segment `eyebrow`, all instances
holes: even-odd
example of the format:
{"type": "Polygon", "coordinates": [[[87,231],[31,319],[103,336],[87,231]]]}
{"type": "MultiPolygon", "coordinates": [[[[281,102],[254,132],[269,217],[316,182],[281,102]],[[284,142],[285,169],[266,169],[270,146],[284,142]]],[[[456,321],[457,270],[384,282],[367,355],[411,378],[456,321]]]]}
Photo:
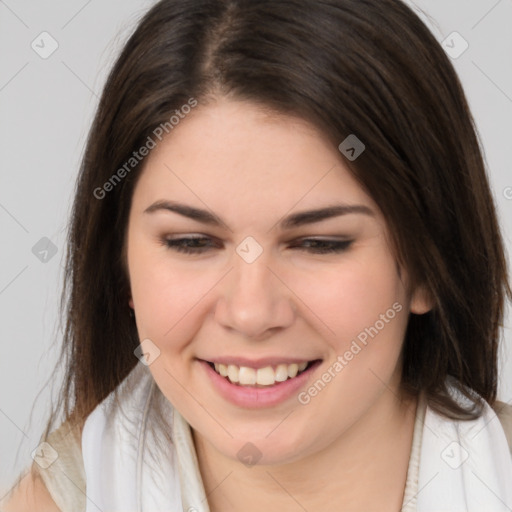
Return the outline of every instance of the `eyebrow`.
{"type": "MultiPolygon", "coordinates": [[[[317,222],[334,217],[349,214],[364,214],[370,216],[375,216],[374,211],[365,205],[355,204],[335,204],[321,208],[304,211],[292,214],[282,219],[279,223],[281,229],[289,229],[300,226],[317,222]]],[[[170,211],[205,224],[218,227],[227,225],[222,219],[210,211],[194,207],[173,201],[165,200],[159,200],[144,210],[144,213],[150,214],[159,211],[170,211]]]]}

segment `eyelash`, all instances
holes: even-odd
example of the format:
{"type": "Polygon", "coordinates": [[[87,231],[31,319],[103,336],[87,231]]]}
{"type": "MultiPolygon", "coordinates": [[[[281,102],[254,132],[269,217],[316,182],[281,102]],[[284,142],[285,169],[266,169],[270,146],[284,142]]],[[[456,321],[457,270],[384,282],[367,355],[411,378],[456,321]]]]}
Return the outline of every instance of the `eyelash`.
{"type": "MultiPolygon", "coordinates": [[[[317,245],[316,248],[311,246],[298,248],[314,254],[325,254],[340,253],[348,249],[353,242],[353,240],[334,240],[310,239],[302,239],[302,242],[312,242],[315,244],[320,244],[320,247],[317,245]]],[[[211,248],[212,246],[191,247],[186,244],[208,241],[213,240],[206,237],[181,237],[183,238],[169,239],[162,239],[162,241],[166,247],[175,251],[188,254],[200,254],[211,248]]]]}

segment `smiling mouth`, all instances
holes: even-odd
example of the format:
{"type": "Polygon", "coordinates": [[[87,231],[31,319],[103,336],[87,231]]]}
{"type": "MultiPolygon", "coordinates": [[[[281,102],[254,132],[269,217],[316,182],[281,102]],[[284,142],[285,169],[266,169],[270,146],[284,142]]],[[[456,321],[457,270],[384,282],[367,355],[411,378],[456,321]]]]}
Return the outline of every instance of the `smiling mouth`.
{"type": "Polygon", "coordinates": [[[316,363],[320,362],[320,360],[314,360],[312,361],[299,363],[281,364],[274,366],[268,366],[256,369],[249,367],[218,363],[206,361],[215,372],[233,384],[244,387],[268,387],[292,379],[301,374],[307,371],[316,363]]]}

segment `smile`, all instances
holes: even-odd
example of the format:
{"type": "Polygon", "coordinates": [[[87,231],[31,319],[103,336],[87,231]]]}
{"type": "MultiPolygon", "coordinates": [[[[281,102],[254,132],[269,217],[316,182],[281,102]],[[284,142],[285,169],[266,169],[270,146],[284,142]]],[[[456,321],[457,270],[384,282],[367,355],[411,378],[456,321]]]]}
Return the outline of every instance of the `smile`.
{"type": "Polygon", "coordinates": [[[299,363],[280,364],[273,366],[266,366],[262,368],[254,368],[232,364],[215,363],[207,362],[221,377],[225,377],[229,382],[243,386],[248,386],[261,387],[272,386],[277,382],[284,382],[295,377],[308,369],[315,361],[305,362],[299,363]]]}
{"type": "Polygon", "coordinates": [[[315,371],[322,363],[322,359],[317,359],[308,361],[300,360],[289,362],[280,358],[268,358],[257,361],[238,357],[227,357],[209,361],[205,359],[198,359],[198,363],[205,373],[213,389],[225,399],[236,406],[251,409],[274,407],[297,396],[301,389],[306,386],[315,371]]]}
{"type": "Polygon", "coordinates": [[[245,366],[239,366],[234,364],[208,363],[215,371],[219,375],[227,379],[230,383],[242,386],[261,387],[273,386],[277,382],[284,382],[297,376],[307,369],[314,361],[307,362],[283,364],[279,364],[275,366],[267,366],[257,369],[245,366]]]}

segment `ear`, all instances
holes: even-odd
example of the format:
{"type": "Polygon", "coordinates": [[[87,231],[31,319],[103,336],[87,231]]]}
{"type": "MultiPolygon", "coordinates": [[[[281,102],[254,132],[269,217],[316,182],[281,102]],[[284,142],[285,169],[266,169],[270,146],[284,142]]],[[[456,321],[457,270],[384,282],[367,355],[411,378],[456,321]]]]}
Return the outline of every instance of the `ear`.
{"type": "Polygon", "coordinates": [[[134,303],[132,298],[130,297],[129,301],[129,305],[133,310],[134,308],[134,303]]]}
{"type": "Polygon", "coordinates": [[[413,292],[411,297],[410,308],[410,312],[419,315],[424,314],[430,311],[434,306],[434,301],[429,291],[423,286],[418,286],[413,292]]]}

